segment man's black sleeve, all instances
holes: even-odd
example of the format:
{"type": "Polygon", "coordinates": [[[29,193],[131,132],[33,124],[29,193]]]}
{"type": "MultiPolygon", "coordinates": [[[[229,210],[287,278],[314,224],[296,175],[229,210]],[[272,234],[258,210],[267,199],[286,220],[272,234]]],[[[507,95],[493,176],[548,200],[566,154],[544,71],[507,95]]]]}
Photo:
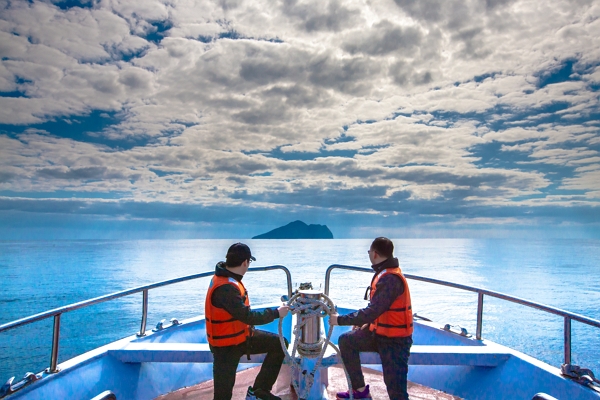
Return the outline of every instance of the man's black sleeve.
{"type": "Polygon", "coordinates": [[[268,308],[262,311],[252,311],[250,307],[246,306],[239,290],[231,284],[226,284],[215,289],[212,295],[212,304],[216,307],[222,308],[232,315],[233,318],[249,325],[261,325],[269,323],[279,317],[279,314],[276,308],[268,308]]]}
{"type": "Polygon", "coordinates": [[[375,293],[368,306],[353,313],[338,317],[338,325],[342,326],[349,325],[361,326],[365,324],[371,323],[383,313],[389,309],[397,297],[404,293],[404,284],[401,278],[392,274],[386,274],[377,283],[375,293]]]}

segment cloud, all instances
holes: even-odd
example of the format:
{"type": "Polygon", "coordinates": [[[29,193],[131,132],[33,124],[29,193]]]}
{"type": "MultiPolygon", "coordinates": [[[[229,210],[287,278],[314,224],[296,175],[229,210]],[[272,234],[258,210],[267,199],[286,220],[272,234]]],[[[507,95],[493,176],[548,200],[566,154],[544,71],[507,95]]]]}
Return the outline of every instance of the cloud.
{"type": "Polygon", "coordinates": [[[352,54],[360,53],[373,56],[382,56],[397,52],[406,52],[415,53],[422,41],[422,34],[418,28],[412,27],[408,27],[404,28],[394,24],[387,20],[383,20],[372,27],[370,32],[355,32],[347,38],[343,46],[346,51],[352,54]]]}
{"type": "Polygon", "coordinates": [[[59,167],[57,168],[42,168],[37,171],[37,175],[42,178],[59,179],[87,180],[114,179],[125,179],[127,177],[117,171],[112,171],[105,167],[93,167],[71,168],[59,167]]]}
{"type": "Polygon", "coordinates": [[[354,7],[347,7],[342,3],[349,3],[336,0],[299,2],[298,0],[284,0],[282,8],[284,15],[296,23],[296,25],[307,32],[324,31],[329,31],[338,32],[353,26],[361,20],[362,13],[354,7]]]}

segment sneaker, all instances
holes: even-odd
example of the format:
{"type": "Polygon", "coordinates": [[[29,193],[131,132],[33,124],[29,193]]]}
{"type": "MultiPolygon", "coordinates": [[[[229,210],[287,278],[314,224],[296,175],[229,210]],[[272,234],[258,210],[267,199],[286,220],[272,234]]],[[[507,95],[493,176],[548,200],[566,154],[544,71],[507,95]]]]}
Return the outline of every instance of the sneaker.
{"type": "MultiPolygon", "coordinates": [[[[365,389],[362,391],[353,390],[353,398],[356,399],[362,399],[371,398],[370,392],[369,389],[369,385],[366,385],[365,389]]],[[[338,400],[339,399],[348,399],[350,398],[349,391],[345,391],[347,392],[338,392],[336,396],[338,400]]]]}
{"type": "Polygon", "coordinates": [[[257,399],[254,392],[252,387],[250,386],[249,385],[246,395],[246,400],[257,400],[257,399]]]}
{"type": "Polygon", "coordinates": [[[281,398],[272,394],[268,391],[264,389],[259,388],[254,390],[254,394],[256,397],[256,399],[267,400],[281,400],[281,398]]]}

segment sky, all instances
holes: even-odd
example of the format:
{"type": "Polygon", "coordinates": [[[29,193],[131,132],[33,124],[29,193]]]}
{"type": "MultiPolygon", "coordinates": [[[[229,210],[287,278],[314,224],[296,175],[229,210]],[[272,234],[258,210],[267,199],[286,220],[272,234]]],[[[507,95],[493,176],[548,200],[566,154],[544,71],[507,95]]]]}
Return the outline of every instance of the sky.
{"type": "Polygon", "coordinates": [[[67,0],[0,0],[0,240],[59,239],[248,238],[296,220],[329,226],[335,238],[416,237],[600,238],[600,0],[67,0]]]}

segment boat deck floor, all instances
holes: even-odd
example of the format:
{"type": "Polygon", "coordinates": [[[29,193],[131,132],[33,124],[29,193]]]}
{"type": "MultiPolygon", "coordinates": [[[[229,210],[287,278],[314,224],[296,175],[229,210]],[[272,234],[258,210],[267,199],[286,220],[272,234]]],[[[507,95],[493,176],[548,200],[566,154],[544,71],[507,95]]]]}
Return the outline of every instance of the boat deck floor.
{"type": "MultiPolygon", "coordinates": [[[[203,400],[212,399],[214,385],[212,380],[194,386],[181,389],[159,397],[155,400],[203,400]]],[[[430,388],[409,381],[408,386],[409,395],[411,400],[458,400],[461,398],[430,388]]],[[[389,400],[382,373],[372,369],[363,367],[365,382],[369,384],[372,398],[379,400],[389,400]]],[[[293,389],[290,385],[291,380],[290,367],[284,364],[277,380],[271,392],[285,400],[294,400],[298,399],[293,389]]],[[[237,373],[232,400],[244,400],[248,386],[252,386],[260,367],[254,367],[237,373]]],[[[329,384],[327,389],[329,400],[335,400],[337,391],[347,391],[347,381],[343,369],[339,366],[329,367],[329,384]]]]}

